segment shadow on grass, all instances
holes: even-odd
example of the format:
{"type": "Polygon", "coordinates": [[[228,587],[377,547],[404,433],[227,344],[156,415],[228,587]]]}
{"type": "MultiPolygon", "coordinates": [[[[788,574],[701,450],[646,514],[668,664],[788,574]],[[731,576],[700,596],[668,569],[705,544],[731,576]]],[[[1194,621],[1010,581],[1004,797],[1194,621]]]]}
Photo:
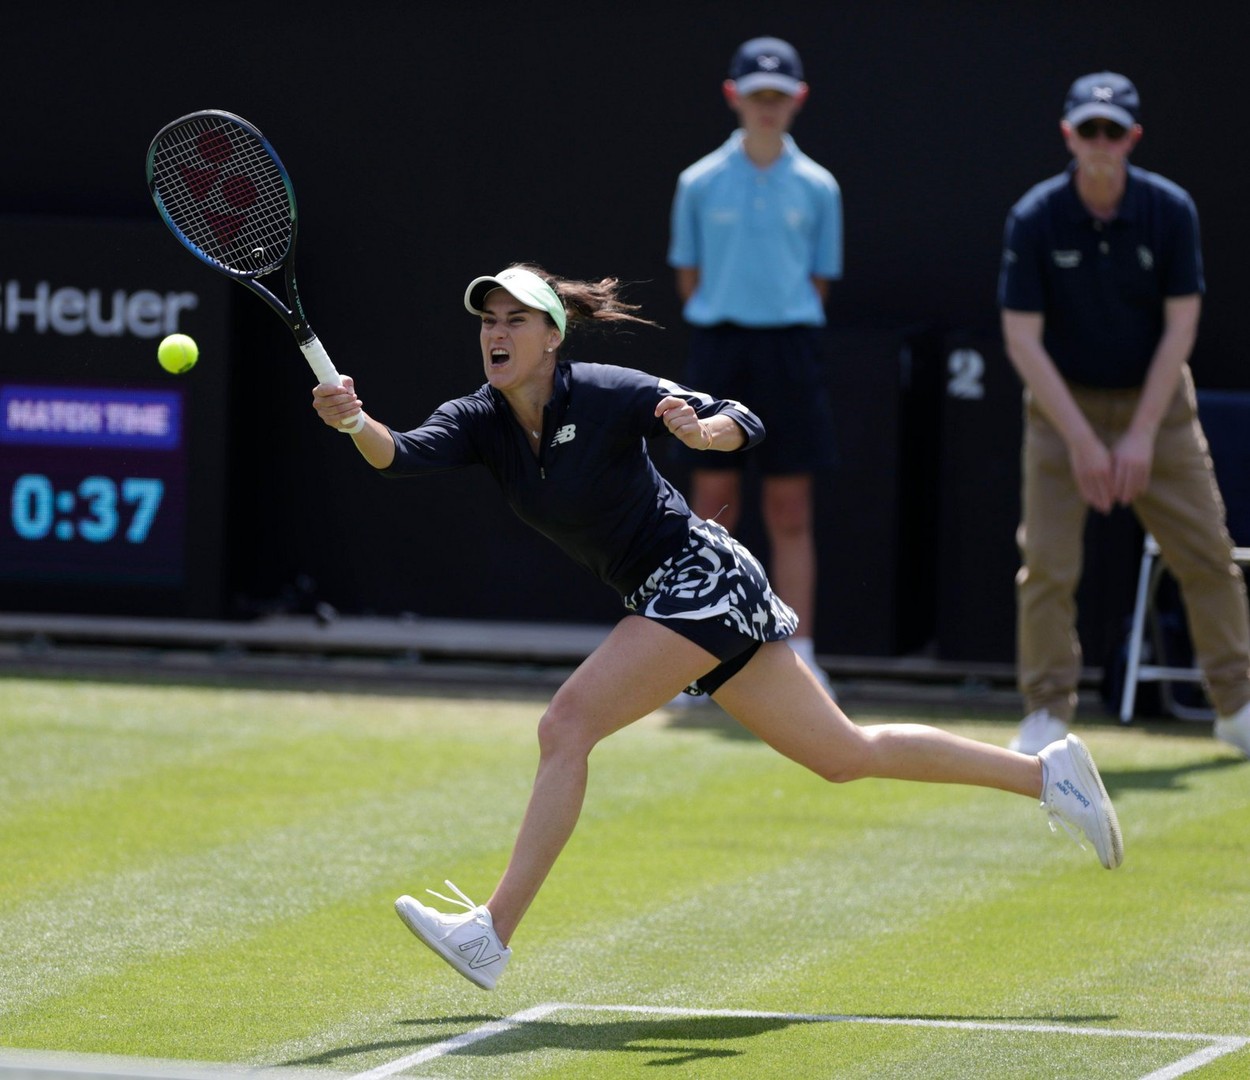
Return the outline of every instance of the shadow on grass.
{"type": "MultiPolygon", "coordinates": [[[[1099,1014],[1030,1016],[919,1014],[874,1014],[819,1017],[751,1016],[707,1016],[605,1021],[575,1021],[531,1020],[447,1052],[462,1057],[498,1057],[549,1050],[590,1053],[633,1053],[650,1055],[647,1065],[672,1066],[742,1056],[749,1048],[722,1044],[779,1032],[791,1027],[820,1023],[890,1022],[985,1023],[1078,1024],[1116,1020],[1115,1014],[1099,1014]]],[[[344,1047],[282,1063],[290,1067],[334,1064],[361,1054],[395,1051],[397,1058],[466,1033],[464,1029],[500,1021],[496,1016],[436,1017],[398,1021],[400,1025],[433,1028],[430,1034],[414,1038],[400,1038],[344,1047]]]]}
{"type": "MultiPolygon", "coordinates": [[[[1189,762],[1172,767],[1161,767],[1141,769],[1099,769],[1108,793],[1113,795],[1129,791],[1189,791],[1191,779],[1209,773],[1222,771],[1231,768],[1248,768],[1246,759],[1223,756],[1202,761],[1189,762]]],[[[1250,768],[1246,775],[1250,779],[1250,768]]]]}
{"type": "MultiPolygon", "coordinates": [[[[327,1050],[319,1053],[282,1062],[283,1067],[324,1065],[362,1054],[395,1051],[398,1057],[414,1052],[423,1046],[433,1044],[454,1036],[435,1031],[427,1037],[409,1038],[399,1037],[327,1050]]],[[[427,1019],[398,1021],[399,1024],[427,1026],[435,1028],[453,1026],[458,1029],[497,1022],[499,1017],[483,1014],[436,1017],[427,1019]]]]}

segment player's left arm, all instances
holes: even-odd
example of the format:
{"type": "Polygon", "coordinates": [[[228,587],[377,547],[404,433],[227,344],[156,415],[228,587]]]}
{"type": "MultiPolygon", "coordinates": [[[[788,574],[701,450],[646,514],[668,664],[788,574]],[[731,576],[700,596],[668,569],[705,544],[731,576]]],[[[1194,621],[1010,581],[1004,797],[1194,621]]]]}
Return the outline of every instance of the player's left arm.
{"type": "Polygon", "coordinates": [[[655,415],[671,434],[692,449],[703,451],[734,451],[742,448],[748,440],[745,431],[728,413],[716,413],[704,418],[688,400],[668,394],[655,405],[655,415]]]}
{"type": "Polygon", "coordinates": [[[1164,303],[1164,328],[1153,356],[1131,424],[1113,449],[1113,488],[1116,501],[1126,506],[1148,488],[1157,433],[1180,384],[1183,369],[1191,354],[1196,339],[1201,307],[1201,295],[1191,295],[1167,298],[1164,303]]]}
{"type": "Polygon", "coordinates": [[[716,398],[661,377],[652,387],[660,396],[654,407],[654,417],[662,427],[692,449],[701,450],[734,451],[754,446],[764,438],[764,424],[751,410],[737,401],[716,398]]]}

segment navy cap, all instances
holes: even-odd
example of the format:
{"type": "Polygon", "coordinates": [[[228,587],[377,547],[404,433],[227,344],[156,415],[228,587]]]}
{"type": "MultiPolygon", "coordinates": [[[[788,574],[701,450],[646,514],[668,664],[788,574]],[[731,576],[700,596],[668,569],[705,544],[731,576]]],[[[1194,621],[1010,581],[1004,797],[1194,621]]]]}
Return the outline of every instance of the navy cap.
{"type": "Polygon", "coordinates": [[[1064,120],[1075,126],[1090,118],[1106,118],[1127,127],[1132,127],[1139,122],[1140,103],[1137,90],[1132,82],[1124,76],[1113,72],[1100,72],[1081,77],[1072,84],[1065,99],[1064,120]]]}
{"type": "Polygon", "coordinates": [[[774,37],[760,37],[748,41],[740,45],[731,62],[728,78],[734,81],[738,93],[744,96],[760,90],[773,89],[794,97],[798,94],[803,78],[803,69],[798,53],[789,43],[774,37]]]}

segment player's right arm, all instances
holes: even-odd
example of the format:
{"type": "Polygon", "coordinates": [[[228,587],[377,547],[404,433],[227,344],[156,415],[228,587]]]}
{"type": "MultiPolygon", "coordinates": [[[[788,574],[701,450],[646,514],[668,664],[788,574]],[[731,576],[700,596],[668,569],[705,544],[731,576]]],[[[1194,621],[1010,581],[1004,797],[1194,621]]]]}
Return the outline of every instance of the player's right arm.
{"type": "Polygon", "coordinates": [[[1002,312],[1002,326],[1006,350],[1013,365],[1041,410],[1061,434],[1067,446],[1074,477],[1082,497],[1088,505],[1102,513],[1110,512],[1114,501],[1112,454],[1096,434],[1074,398],[1043,343],[1044,315],[1039,312],[1020,311],[1004,308],[1002,312]]]}
{"type": "Polygon", "coordinates": [[[385,469],[393,462],[395,455],[394,441],[388,428],[365,413],[362,405],[354,390],[354,381],[345,375],[342,387],[329,383],[318,384],[313,390],[313,406],[324,423],[338,431],[344,431],[344,424],[359,413],[365,416],[364,426],[357,432],[351,433],[353,441],[357,449],[369,464],[378,469],[385,469]]]}

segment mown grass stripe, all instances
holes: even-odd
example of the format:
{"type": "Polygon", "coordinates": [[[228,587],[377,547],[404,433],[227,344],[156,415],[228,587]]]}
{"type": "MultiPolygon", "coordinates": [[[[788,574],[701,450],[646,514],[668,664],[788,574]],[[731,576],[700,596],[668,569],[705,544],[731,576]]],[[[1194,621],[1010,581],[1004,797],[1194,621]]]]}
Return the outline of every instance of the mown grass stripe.
{"type": "MultiPolygon", "coordinates": [[[[844,1025],[835,1042],[842,1076],[1024,1075],[1051,1055],[1028,1024],[1162,1031],[1183,1015],[1195,1030],[1235,1030],[1250,1012],[1250,951],[1236,919],[1250,885],[1244,838],[1250,830],[1247,769],[1205,736],[1096,728],[1087,735],[1119,806],[1129,847],[1125,869],[1109,875],[1064,836],[1051,836],[1036,804],[992,791],[880,782],[831,787],[724,723],[648,718],[595,750],[583,822],[513,944],[517,954],[499,991],[483,996],[419,947],[392,914],[393,896],[452,880],[481,900],[505,864],[536,762],[534,701],[330,696],[134,687],[71,693],[62,735],[81,774],[37,801],[22,771],[48,776],[37,727],[57,723],[53,684],[39,684],[31,712],[12,682],[0,697],[0,742],[19,751],[0,762],[11,817],[0,816],[0,865],[23,865],[21,882],[0,880],[0,1043],[362,1073],[429,1049],[453,1031],[505,1020],[549,1000],[726,1011],[725,1023],[613,1021],[591,1029],[545,1020],[504,1031],[438,1060],[448,1075],[525,1076],[649,1075],[640,1045],[674,1046],[653,1065],[715,1059],[718,1077],[757,1076],[766,1064],[810,1076],[830,1047],[810,1033],[731,1020],[734,1013],[811,1014],[813,1004],[835,1002],[840,1015],[1005,1023],[1011,1030],[967,1047],[949,1025],[920,1040],[907,1025],[844,1025]]],[[[1107,1039],[1087,1068],[1123,1077],[1174,1066],[1159,1054],[1107,1039]]],[[[1005,742],[1009,723],[976,723],[958,730],[1005,742]]],[[[1233,1043],[1210,1067],[1223,1076],[1247,1055],[1233,1043]]]]}

